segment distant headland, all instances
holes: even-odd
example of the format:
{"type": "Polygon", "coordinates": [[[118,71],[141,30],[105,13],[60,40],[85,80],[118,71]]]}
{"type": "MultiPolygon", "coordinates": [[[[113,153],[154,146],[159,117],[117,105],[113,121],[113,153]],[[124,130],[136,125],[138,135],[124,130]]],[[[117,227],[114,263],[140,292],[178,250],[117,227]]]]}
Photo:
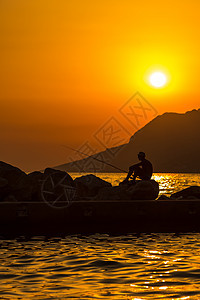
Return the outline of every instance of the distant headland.
{"type": "MultiPolygon", "coordinates": [[[[154,168],[154,172],[185,173],[200,173],[200,161],[199,157],[200,149],[200,135],[199,131],[200,127],[200,109],[186,112],[184,114],[169,112],[158,116],[135,133],[130,139],[129,143],[121,145],[116,148],[106,149],[106,150],[96,155],[105,157],[106,161],[122,169],[128,170],[129,166],[136,162],[137,158],[137,153],[140,151],[144,151],[149,159],[153,162],[154,168]],[[113,149],[118,153],[112,158],[110,154],[113,149]]],[[[98,162],[94,162],[93,157],[89,157],[75,162],[63,164],[55,167],[57,169],[69,172],[90,172],[98,171],[98,162]],[[94,170],[91,169],[91,162],[93,160],[94,170]]],[[[116,170],[109,166],[105,165],[104,169],[99,169],[99,172],[116,172],[116,170]]]]}

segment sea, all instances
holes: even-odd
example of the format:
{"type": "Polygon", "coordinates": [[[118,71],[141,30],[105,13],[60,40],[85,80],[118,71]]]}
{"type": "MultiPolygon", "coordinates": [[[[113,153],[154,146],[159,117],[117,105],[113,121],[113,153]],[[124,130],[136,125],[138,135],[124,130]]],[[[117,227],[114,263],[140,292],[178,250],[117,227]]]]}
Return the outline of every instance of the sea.
{"type": "MultiPolygon", "coordinates": [[[[155,233],[149,234],[144,233],[140,234],[118,235],[96,234],[88,236],[80,235],[70,235],[63,237],[55,237],[35,236],[28,239],[22,235],[11,240],[7,239],[0,240],[0,299],[79,299],[86,300],[91,299],[134,300],[157,299],[200,299],[200,234],[191,232],[185,233],[155,233]]],[[[200,174],[172,174],[156,173],[153,178],[160,183],[160,195],[164,194],[168,196],[172,193],[192,185],[200,185],[200,174]]],[[[113,185],[118,185],[124,178],[124,174],[116,173],[95,174],[113,185]]],[[[72,178],[82,175],[73,173],[72,178]]]]}

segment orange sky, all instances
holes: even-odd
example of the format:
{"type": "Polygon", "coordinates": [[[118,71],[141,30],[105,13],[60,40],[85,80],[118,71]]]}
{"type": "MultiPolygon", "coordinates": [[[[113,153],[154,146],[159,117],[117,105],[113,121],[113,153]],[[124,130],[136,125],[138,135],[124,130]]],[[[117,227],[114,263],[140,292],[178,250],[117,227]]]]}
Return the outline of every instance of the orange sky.
{"type": "MultiPolygon", "coordinates": [[[[172,1],[144,0],[140,1],[126,0],[69,1],[63,0],[0,0],[0,55],[1,67],[0,80],[1,84],[0,95],[1,107],[0,112],[1,160],[11,163],[25,170],[41,169],[47,166],[52,166],[66,162],[70,153],[60,145],[62,144],[78,147],[91,138],[101,125],[113,116],[133,134],[135,130],[122,116],[119,112],[120,107],[138,90],[159,114],[168,111],[184,112],[199,107],[199,76],[200,62],[199,58],[200,48],[199,16],[200,6],[199,0],[182,0],[172,1]],[[158,89],[149,86],[144,78],[148,73],[158,69],[164,70],[168,74],[170,79],[166,87],[158,89]]],[[[102,146],[95,143],[96,150],[103,150],[102,146]]],[[[153,117],[150,113],[146,122],[153,117]]]]}

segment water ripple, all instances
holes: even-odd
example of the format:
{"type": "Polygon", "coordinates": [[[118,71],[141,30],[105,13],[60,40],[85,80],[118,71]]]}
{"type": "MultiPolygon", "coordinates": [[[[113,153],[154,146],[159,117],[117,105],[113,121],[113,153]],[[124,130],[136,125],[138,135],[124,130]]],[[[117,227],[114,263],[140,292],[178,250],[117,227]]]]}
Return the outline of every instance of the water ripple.
{"type": "Polygon", "coordinates": [[[110,299],[116,300],[121,299],[135,300],[156,299],[200,299],[200,247],[200,234],[148,234],[121,236],[97,235],[88,236],[68,236],[62,239],[49,239],[38,237],[27,240],[21,238],[20,240],[0,241],[0,287],[1,299],[29,299],[33,297],[37,299],[110,299]]]}

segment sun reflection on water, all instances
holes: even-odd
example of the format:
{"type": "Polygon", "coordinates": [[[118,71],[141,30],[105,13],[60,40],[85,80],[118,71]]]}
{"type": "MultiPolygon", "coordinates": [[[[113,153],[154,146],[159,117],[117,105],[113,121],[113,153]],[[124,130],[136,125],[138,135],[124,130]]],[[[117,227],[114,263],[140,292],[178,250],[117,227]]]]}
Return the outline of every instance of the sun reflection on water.
{"type": "MultiPolygon", "coordinates": [[[[27,282],[32,290],[33,296],[36,291],[30,284],[34,286],[42,284],[44,292],[40,292],[41,296],[50,290],[52,295],[54,294],[52,284],[55,286],[57,295],[71,299],[75,295],[79,295],[81,299],[104,299],[109,296],[113,299],[164,299],[174,299],[189,299],[186,294],[193,291],[192,299],[198,299],[199,287],[196,285],[199,280],[199,250],[195,250],[188,246],[189,236],[183,235],[179,237],[168,234],[163,235],[147,235],[123,237],[111,237],[104,235],[99,235],[82,238],[76,237],[69,238],[56,242],[47,241],[44,245],[39,242],[31,246],[37,250],[32,253],[26,250],[27,257],[21,256],[17,257],[20,253],[18,249],[13,250],[15,254],[15,261],[18,261],[18,267],[16,270],[19,276],[18,283],[22,280],[23,284],[27,282]],[[27,258],[27,262],[26,269],[20,267],[20,262],[24,264],[27,258]],[[195,277],[191,277],[191,266],[195,277]],[[149,243],[150,238],[153,239],[154,243],[149,243]],[[24,273],[20,275],[20,270],[24,273]]],[[[198,245],[200,241],[200,235],[190,238],[198,245]]],[[[8,260],[3,266],[8,267],[8,260]]],[[[18,287],[16,292],[20,293],[18,287]]]]}

